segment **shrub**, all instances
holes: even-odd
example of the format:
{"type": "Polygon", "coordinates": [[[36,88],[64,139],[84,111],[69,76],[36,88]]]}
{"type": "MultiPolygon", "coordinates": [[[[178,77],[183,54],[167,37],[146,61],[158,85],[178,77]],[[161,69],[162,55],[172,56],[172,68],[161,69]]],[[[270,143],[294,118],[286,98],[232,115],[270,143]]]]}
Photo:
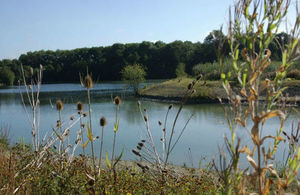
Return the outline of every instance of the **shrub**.
{"type": "Polygon", "coordinates": [[[140,65],[139,64],[135,64],[133,65],[129,65],[125,67],[124,68],[121,72],[122,76],[122,80],[126,81],[131,85],[132,85],[136,93],[139,87],[140,82],[146,81],[145,80],[146,72],[144,68],[140,65]]]}
{"type": "Polygon", "coordinates": [[[176,76],[179,77],[186,77],[187,76],[187,72],[186,74],[185,69],[186,65],[183,63],[179,63],[177,67],[175,73],[176,71],[176,76]]]}

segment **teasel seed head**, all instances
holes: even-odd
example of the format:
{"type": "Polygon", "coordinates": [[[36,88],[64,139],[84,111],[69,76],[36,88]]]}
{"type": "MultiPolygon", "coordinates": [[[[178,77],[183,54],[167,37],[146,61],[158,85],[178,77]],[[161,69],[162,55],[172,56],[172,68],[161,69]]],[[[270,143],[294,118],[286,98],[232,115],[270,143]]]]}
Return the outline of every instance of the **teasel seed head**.
{"type": "Polygon", "coordinates": [[[141,168],[142,169],[144,169],[144,166],[142,164],[138,163],[137,162],[137,166],[141,168]]]}
{"type": "Polygon", "coordinates": [[[102,127],[106,126],[107,122],[105,118],[106,117],[101,117],[100,122],[100,126],[102,127]]]}
{"type": "Polygon", "coordinates": [[[84,80],[83,84],[85,88],[89,89],[93,87],[93,82],[91,76],[88,74],[87,74],[84,80]]]}
{"type": "Polygon", "coordinates": [[[81,101],[78,101],[77,104],[77,109],[79,112],[77,113],[82,113],[82,112],[84,108],[84,107],[81,101]]]}
{"type": "Polygon", "coordinates": [[[59,111],[63,110],[63,102],[60,100],[59,99],[56,103],[56,109],[59,111]]]}
{"type": "Polygon", "coordinates": [[[59,128],[60,126],[61,128],[61,121],[59,120],[57,120],[57,125],[55,126],[59,128]]]}
{"type": "Polygon", "coordinates": [[[132,152],[136,155],[140,157],[141,157],[141,156],[140,152],[133,149],[132,152]]]}
{"type": "Polygon", "coordinates": [[[192,89],[193,85],[192,81],[190,84],[189,82],[188,89],[188,90],[192,89]]]}
{"type": "Polygon", "coordinates": [[[202,78],[202,74],[199,74],[196,78],[197,82],[198,81],[202,78]]]}
{"type": "Polygon", "coordinates": [[[114,105],[115,103],[118,107],[121,103],[121,100],[119,96],[116,96],[114,100],[114,105]]]}

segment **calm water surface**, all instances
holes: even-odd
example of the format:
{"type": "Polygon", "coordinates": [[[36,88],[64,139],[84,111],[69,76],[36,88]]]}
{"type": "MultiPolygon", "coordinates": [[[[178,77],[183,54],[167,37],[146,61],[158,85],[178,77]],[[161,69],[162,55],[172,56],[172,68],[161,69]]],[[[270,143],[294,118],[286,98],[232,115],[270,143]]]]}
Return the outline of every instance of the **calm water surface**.
{"type": "MultiPolygon", "coordinates": [[[[205,158],[204,163],[209,161],[218,151],[218,146],[224,146],[224,135],[229,133],[228,129],[225,124],[223,109],[217,104],[200,104],[198,105],[186,105],[183,110],[178,120],[175,133],[176,138],[180,131],[184,126],[189,117],[193,114],[193,117],[187,126],[182,138],[174,150],[170,159],[173,164],[183,165],[184,162],[189,166],[198,167],[200,159],[205,158]]],[[[144,123],[137,106],[138,99],[132,96],[132,90],[125,88],[125,84],[118,82],[113,83],[96,84],[91,92],[92,100],[92,125],[95,136],[100,135],[100,131],[99,120],[102,116],[106,117],[108,123],[105,129],[104,147],[110,154],[113,138],[113,123],[115,119],[115,105],[111,102],[114,96],[119,95],[122,99],[122,103],[119,111],[120,119],[119,130],[117,136],[117,152],[120,152],[124,147],[124,159],[134,160],[135,156],[131,152],[141,137],[145,137],[146,133],[144,123]]],[[[85,90],[78,84],[44,84],[41,89],[40,102],[41,100],[40,113],[40,137],[50,134],[58,119],[58,112],[56,111],[55,102],[60,98],[64,103],[64,109],[62,113],[64,123],[68,124],[71,116],[77,117],[76,104],[79,100],[83,102],[87,112],[87,98],[85,90]]],[[[19,91],[18,87],[0,89],[0,125],[8,125],[10,129],[9,135],[12,142],[17,142],[23,138],[26,142],[31,143],[31,129],[21,102],[19,91]]],[[[158,121],[163,121],[168,109],[169,103],[163,103],[141,100],[142,107],[146,109],[149,116],[150,127],[159,150],[162,148],[160,141],[162,134],[162,128],[159,126],[158,121]]],[[[264,133],[271,133],[274,135],[278,129],[279,119],[272,119],[266,125],[264,129],[264,133]]],[[[179,106],[175,104],[169,114],[166,131],[169,133],[179,106]]],[[[242,138],[242,144],[251,143],[250,137],[245,130],[241,129],[236,134],[242,138]]],[[[79,124],[76,124],[71,130],[71,134],[68,140],[69,144],[74,144],[76,133],[79,129],[79,124]]],[[[298,119],[295,114],[291,113],[285,125],[285,131],[290,132],[292,121],[298,119]]],[[[284,154],[285,148],[283,142],[276,155],[277,160],[281,160],[284,154]]],[[[99,151],[99,141],[96,142],[96,151],[99,151]]],[[[248,166],[247,162],[243,161],[241,166],[248,166]]],[[[82,149],[78,148],[76,153],[80,153],[82,149]]],[[[21,91],[25,91],[22,87],[21,91]]]]}

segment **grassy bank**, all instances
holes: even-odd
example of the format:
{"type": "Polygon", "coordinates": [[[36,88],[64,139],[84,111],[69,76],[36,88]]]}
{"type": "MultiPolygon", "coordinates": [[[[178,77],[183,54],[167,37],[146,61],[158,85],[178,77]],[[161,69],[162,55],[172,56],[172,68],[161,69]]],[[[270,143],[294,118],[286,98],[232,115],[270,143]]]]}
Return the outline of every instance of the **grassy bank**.
{"type": "MultiPolygon", "coordinates": [[[[220,185],[216,178],[210,170],[199,170],[174,166],[168,167],[172,170],[172,174],[168,172],[164,173],[163,179],[155,176],[152,172],[141,169],[138,164],[143,162],[125,161],[121,161],[118,165],[115,176],[106,165],[102,167],[101,176],[95,181],[91,180],[88,173],[92,171],[91,159],[82,155],[77,157],[69,164],[66,158],[58,160],[58,154],[53,151],[47,151],[47,157],[43,164],[32,167],[25,168],[32,160],[36,159],[36,155],[28,145],[16,144],[10,148],[7,141],[2,136],[0,146],[0,194],[12,194],[15,192],[18,194],[30,193],[28,194],[128,194],[187,194],[191,193],[202,194],[209,194],[219,191],[220,185]]],[[[143,165],[152,168],[150,164],[143,165]]]]}
{"type": "MultiPolygon", "coordinates": [[[[175,101],[181,101],[187,87],[193,80],[192,78],[178,78],[169,80],[159,84],[154,84],[146,88],[139,91],[139,96],[146,98],[153,99],[175,101]]],[[[224,89],[222,86],[222,81],[200,81],[194,88],[195,92],[190,98],[189,103],[211,103],[218,102],[218,97],[224,99],[227,97],[224,89]]],[[[300,96],[300,80],[288,80],[283,83],[283,87],[289,87],[284,93],[288,93],[291,98],[291,101],[295,100],[295,96],[300,96]]],[[[238,88],[233,84],[234,90],[238,90],[238,88]]]]}

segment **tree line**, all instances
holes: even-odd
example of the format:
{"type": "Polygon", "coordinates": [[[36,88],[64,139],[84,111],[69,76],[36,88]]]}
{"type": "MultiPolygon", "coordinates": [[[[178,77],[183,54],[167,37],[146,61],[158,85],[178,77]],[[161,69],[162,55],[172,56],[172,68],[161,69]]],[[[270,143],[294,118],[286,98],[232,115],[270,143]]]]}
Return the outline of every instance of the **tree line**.
{"type": "MultiPolygon", "coordinates": [[[[169,43],[165,43],[161,41],[153,42],[144,41],[140,43],[131,43],[123,44],[117,43],[110,46],[103,47],[81,48],[70,50],[58,50],[54,51],[48,50],[44,50],[24,53],[17,59],[10,60],[4,59],[0,61],[0,83],[7,85],[16,84],[21,78],[20,64],[24,65],[25,73],[28,74],[31,66],[36,71],[42,64],[44,69],[43,76],[43,82],[48,83],[75,82],[79,82],[79,73],[84,73],[88,70],[96,81],[108,81],[121,80],[121,71],[125,66],[133,64],[140,64],[147,72],[146,79],[167,79],[176,77],[178,72],[193,75],[193,67],[198,64],[212,63],[217,60],[217,54],[216,47],[220,40],[221,36],[226,38],[220,31],[214,30],[206,37],[202,43],[200,42],[193,43],[189,41],[176,41],[169,43]]],[[[280,48],[277,41],[273,41],[270,46],[272,53],[272,59],[277,60],[281,58],[280,48]]],[[[288,35],[283,32],[277,35],[279,41],[287,42],[288,35]]],[[[223,47],[225,51],[225,55],[228,55],[229,50],[227,41],[225,41],[223,47]]]]}

